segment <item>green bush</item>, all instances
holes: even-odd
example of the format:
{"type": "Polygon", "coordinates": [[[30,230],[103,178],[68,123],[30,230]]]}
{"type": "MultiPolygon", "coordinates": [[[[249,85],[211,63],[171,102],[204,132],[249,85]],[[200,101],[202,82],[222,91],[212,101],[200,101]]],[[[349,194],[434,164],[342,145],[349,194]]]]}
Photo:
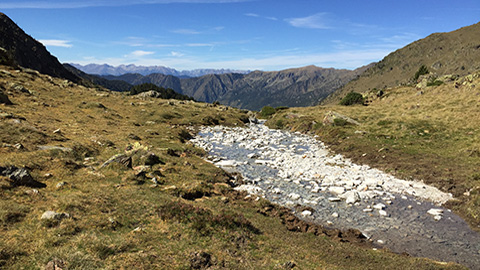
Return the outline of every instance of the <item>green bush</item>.
{"type": "Polygon", "coordinates": [[[260,114],[263,117],[268,117],[276,113],[276,109],[270,106],[265,106],[261,109],[260,114]]]}
{"type": "Polygon", "coordinates": [[[336,126],[345,126],[349,124],[348,121],[342,118],[335,118],[333,122],[333,125],[336,126]]]}
{"type": "Polygon", "coordinates": [[[439,86],[443,84],[443,81],[439,80],[434,80],[429,82],[428,81],[427,86],[439,86]]]}
{"type": "Polygon", "coordinates": [[[416,73],[415,72],[414,78],[413,78],[415,82],[417,81],[420,76],[428,74],[429,72],[428,68],[424,65],[422,65],[416,73]]]}
{"type": "Polygon", "coordinates": [[[348,106],[356,104],[362,104],[364,103],[364,99],[362,94],[355,92],[350,92],[340,101],[340,105],[348,106]]]}

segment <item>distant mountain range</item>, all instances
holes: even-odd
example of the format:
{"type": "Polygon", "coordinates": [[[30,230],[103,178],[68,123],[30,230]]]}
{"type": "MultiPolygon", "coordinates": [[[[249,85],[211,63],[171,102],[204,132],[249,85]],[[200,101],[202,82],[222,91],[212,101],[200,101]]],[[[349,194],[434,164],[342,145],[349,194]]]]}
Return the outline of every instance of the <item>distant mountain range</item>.
{"type": "Polygon", "coordinates": [[[480,69],[480,23],[479,23],[450,32],[444,33],[434,33],[425,38],[414,42],[390,54],[367,70],[357,79],[353,80],[327,98],[323,103],[336,103],[349,92],[353,91],[360,92],[365,92],[374,89],[383,89],[400,85],[413,83],[413,77],[422,65],[425,65],[432,74],[439,76],[451,74],[462,76],[469,74],[480,69]]]}
{"type": "Polygon", "coordinates": [[[84,67],[76,65],[62,64],[46,50],[45,46],[28,35],[4,14],[0,12],[0,64],[25,67],[56,77],[62,78],[88,86],[100,85],[106,88],[117,91],[128,91],[133,85],[152,83],[158,86],[172,89],[181,94],[190,96],[199,101],[212,102],[217,101],[223,104],[257,111],[264,106],[310,106],[320,103],[336,103],[350,91],[365,92],[375,89],[383,89],[404,84],[412,84],[414,75],[421,66],[425,65],[431,73],[440,76],[450,74],[462,76],[480,69],[480,23],[447,33],[436,33],[408,45],[390,54],[381,61],[353,70],[326,69],[314,66],[268,72],[258,71],[250,72],[246,71],[218,70],[209,69],[189,71],[178,71],[164,67],[146,67],[131,65],[115,67],[107,65],[88,65],[84,67]],[[126,72],[135,72],[116,76],[110,75],[102,76],[87,74],[120,74],[126,72]],[[82,67],[85,72],[78,69],[82,67]]]}
{"type": "Polygon", "coordinates": [[[167,75],[172,75],[178,77],[197,77],[209,74],[218,74],[235,73],[246,74],[251,71],[238,70],[226,69],[203,69],[187,70],[179,71],[175,69],[167,67],[161,66],[138,66],[133,64],[127,65],[113,66],[106,64],[101,65],[95,64],[82,65],[73,63],[68,63],[72,66],[88,74],[103,75],[109,75],[118,76],[129,73],[145,75],[156,73],[167,75]]]}
{"type": "Polygon", "coordinates": [[[276,107],[281,106],[295,107],[316,105],[321,100],[346,83],[360,75],[368,66],[353,70],[340,70],[331,68],[327,69],[314,66],[269,72],[256,71],[246,74],[231,73],[223,74],[213,74],[190,78],[180,78],[170,75],[166,75],[157,73],[144,76],[140,74],[126,74],[119,76],[103,76],[103,78],[116,81],[121,80],[134,85],[145,83],[151,83],[166,88],[170,88],[182,94],[190,96],[199,101],[212,102],[218,101],[222,104],[253,110],[258,110],[267,105],[276,107]]]}

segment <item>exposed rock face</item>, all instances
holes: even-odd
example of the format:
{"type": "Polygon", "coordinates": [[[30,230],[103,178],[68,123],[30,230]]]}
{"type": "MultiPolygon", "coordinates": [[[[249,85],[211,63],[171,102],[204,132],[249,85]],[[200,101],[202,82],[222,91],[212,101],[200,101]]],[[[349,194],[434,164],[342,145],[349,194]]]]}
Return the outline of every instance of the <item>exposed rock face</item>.
{"type": "Polygon", "coordinates": [[[0,54],[2,55],[1,59],[5,59],[4,64],[17,65],[39,71],[41,73],[50,75],[56,77],[64,78],[74,82],[79,82],[81,79],[65,69],[58,59],[50,54],[46,49],[45,46],[28,35],[7,16],[0,12],[0,46],[3,50],[0,54]]]}

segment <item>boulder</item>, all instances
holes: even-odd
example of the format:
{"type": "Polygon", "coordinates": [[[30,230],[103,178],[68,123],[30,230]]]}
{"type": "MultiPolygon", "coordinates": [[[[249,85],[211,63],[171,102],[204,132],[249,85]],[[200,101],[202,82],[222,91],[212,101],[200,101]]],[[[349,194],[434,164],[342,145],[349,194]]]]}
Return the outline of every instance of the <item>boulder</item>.
{"type": "Polygon", "coordinates": [[[147,166],[153,166],[157,164],[165,164],[165,163],[161,161],[159,157],[154,153],[152,152],[148,152],[148,153],[142,156],[141,159],[141,163],[147,166]]]}
{"type": "Polygon", "coordinates": [[[112,157],[101,165],[100,168],[103,168],[107,166],[113,162],[116,162],[128,168],[132,168],[132,158],[129,156],[122,154],[118,154],[113,156],[112,157]]]}
{"type": "Polygon", "coordinates": [[[335,123],[335,119],[339,119],[344,121],[347,123],[355,125],[360,125],[360,123],[354,120],[353,119],[339,113],[332,111],[330,111],[325,114],[323,121],[324,126],[325,125],[332,125],[335,123]]]}
{"type": "Polygon", "coordinates": [[[3,93],[4,92],[0,90],[0,104],[11,105],[13,104],[9,99],[7,95],[3,93]]]}
{"type": "Polygon", "coordinates": [[[41,188],[46,187],[46,184],[36,181],[25,168],[20,168],[13,166],[8,166],[6,167],[0,167],[0,176],[4,176],[8,178],[11,186],[15,187],[18,186],[25,186],[37,188],[41,188]]]}
{"type": "Polygon", "coordinates": [[[41,217],[42,220],[61,220],[65,218],[69,218],[70,216],[69,214],[65,213],[58,213],[54,211],[47,211],[43,213],[41,217]]]}

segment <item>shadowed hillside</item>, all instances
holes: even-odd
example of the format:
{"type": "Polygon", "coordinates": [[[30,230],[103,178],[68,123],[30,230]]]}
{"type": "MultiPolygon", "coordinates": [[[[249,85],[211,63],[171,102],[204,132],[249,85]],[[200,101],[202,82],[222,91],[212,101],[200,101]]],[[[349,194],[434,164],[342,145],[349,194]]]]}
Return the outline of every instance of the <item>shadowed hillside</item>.
{"type": "Polygon", "coordinates": [[[0,56],[3,55],[0,59],[5,59],[0,64],[16,65],[36,70],[41,73],[56,77],[67,79],[74,82],[80,82],[81,79],[64,68],[57,58],[53,56],[46,50],[45,46],[28,35],[20,28],[8,17],[4,14],[0,12],[0,56]]]}

